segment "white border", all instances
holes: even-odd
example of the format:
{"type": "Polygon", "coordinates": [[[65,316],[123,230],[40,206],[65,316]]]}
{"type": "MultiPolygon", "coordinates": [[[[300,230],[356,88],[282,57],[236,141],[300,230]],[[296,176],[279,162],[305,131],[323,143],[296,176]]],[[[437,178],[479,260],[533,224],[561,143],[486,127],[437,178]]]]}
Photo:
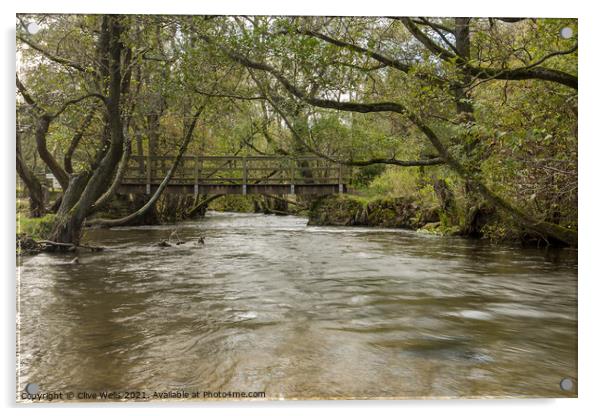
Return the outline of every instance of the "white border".
{"type": "MultiPolygon", "coordinates": [[[[602,207],[600,195],[600,158],[602,154],[601,135],[599,129],[602,92],[600,88],[601,15],[595,11],[594,2],[556,1],[529,2],[522,0],[505,0],[500,2],[432,0],[427,1],[379,0],[362,1],[336,0],[265,1],[253,0],[171,0],[167,1],[147,0],[143,2],[110,0],[84,2],[25,0],[17,4],[2,3],[3,63],[0,67],[2,74],[2,132],[1,145],[3,192],[2,217],[4,222],[1,252],[4,272],[1,276],[3,297],[1,383],[0,395],[7,414],[28,414],[36,412],[51,415],[81,414],[84,406],[46,406],[14,407],[15,379],[15,259],[14,255],[15,209],[14,112],[14,16],[16,12],[77,13],[147,13],[180,14],[270,14],[349,15],[501,16],[579,17],[579,77],[581,89],[579,100],[579,215],[580,219],[579,308],[579,399],[533,400],[477,400],[378,402],[310,402],[220,403],[178,406],[177,413],[195,413],[228,414],[241,412],[260,415],[271,414],[328,414],[340,410],[348,414],[364,414],[375,411],[384,414],[410,414],[418,411],[422,414],[468,415],[485,413],[489,416],[526,413],[551,415],[588,414],[601,407],[597,401],[600,383],[600,326],[598,318],[601,314],[602,275],[597,264],[599,241],[602,231],[599,226],[602,207]]],[[[163,404],[131,407],[99,405],[84,411],[90,414],[106,415],[108,406],[116,414],[138,414],[151,415],[171,412],[163,404]]]]}

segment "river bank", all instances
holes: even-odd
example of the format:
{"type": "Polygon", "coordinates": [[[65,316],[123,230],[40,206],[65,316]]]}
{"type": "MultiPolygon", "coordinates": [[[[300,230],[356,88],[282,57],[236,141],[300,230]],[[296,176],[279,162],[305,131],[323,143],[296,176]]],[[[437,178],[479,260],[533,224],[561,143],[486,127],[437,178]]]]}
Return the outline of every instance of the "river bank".
{"type": "Polygon", "coordinates": [[[317,199],[308,210],[309,225],[365,226],[372,227],[399,228],[413,230],[418,230],[430,224],[437,224],[440,220],[438,212],[436,208],[424,209],[413,199],[401,197],[397,198],[385,198],[372,200],[346,195],[333,195],[317,199]]]}
{"type": "Polygon", "coordinates": [[[259,196],[248,197],[238,196],[226,196],[209,205],[211,209],[222,212],[260,213],[281,215],[286,214],[300,216],[308,219],[308,226],[337,226],[391,228],[408,230],[440,236],[458,236],[473,239],[483,239],[496,243],[513,244],[527,246],[546,247],[552,245],[563,245],[548,241],[516,225],[513,221],[486,205],[463,213],[458,207],[443,209],[439,205],[425,202],[411,197],[368,197],[350,194],[334,194],[306,200],[297,200],[287,204],[284,199],[275,200],[263,199],[259,196]]]}
{"type": "MultiPolygon", "coordinates": [[[[509,220],[486,208],[480,210],[474,217],[469,232],[464,219],[455,213],[433,204],[426,204],[421,200],[410,197],[368,197],[350,194],[335,194],[313,198],[300,198],[281,196],[249,195],[224,195],[214,200],[194,217],[203,217],[207,208],[219,212],[254,213],[300,216],[307,219],[310,226],[341,226],[403,229],[440,236],[459,236],[473,238],[480,238],[499,243],[533,246],[544,246],[555,245],[518,227],[509,220]]],[[[17,253],[32,254],[39,252],[31,242],[42,239],[53,227],[54,215],[48,214],[40,218],[28,218],[24,208],[18,205],[17,232],[17,253]]],[[[182,206],[175,211],[180,215],[165,216],[166,209],[153,209],[137,223],[130,226],[174,224],[190,219],[184,215],[188,206],[194,206],[194,201],[178,201],[176,205],[182,206]]],[[[122,197],[115,198],[99,216],[106,218],[119,218],[128,214],[132,207],[144,201],[128,201],[122,197]]],[[[170,198],[168,205],[173,209],[174,203],[170,198]]]]}

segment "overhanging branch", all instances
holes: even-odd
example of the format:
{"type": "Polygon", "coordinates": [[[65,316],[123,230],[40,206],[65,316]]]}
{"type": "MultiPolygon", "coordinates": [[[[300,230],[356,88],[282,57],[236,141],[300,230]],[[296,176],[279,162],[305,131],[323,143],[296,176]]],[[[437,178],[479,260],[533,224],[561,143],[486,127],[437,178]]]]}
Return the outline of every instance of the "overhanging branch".
{"type": "Polygon", "coordinates": [[[533,64],[523,67],[507,69],[495,68],[485,68],[472,66],[469,62],[464,62],[462,57],[453,53],[442,47],[435,42],[421,30],[417,26],[413,20],[409,18],[399,18],[411,34],[427,48],[433,54],[448,62],[454,61],[460,64],[471,75],[480,79],[525,80],[532,79],[536,79],[554,82],[567,86],[574,89],[578,89],[578,78],[568,73],[554,69],[537,66],[553,56],[564,55],[577,51],[577,45],[566,51],[553,52],[533,64]]]}
{"type": "Polygon", "coordinates": [[[248,68],[264,71],[269,73],[277,79],[288,92],[300,99],[308,103],[319,107],[364,113],[375,112],[393,112],[402,113],[406,110],[400,104],[392,102],[361,103],[355,102],[343,102],[332,100],[316,98],[308,95],[289,81],[288,79],[272,66],[266,63],[254,61],[227,47],[217,44],[209,37],[199,32],[198,36],[207,43],[216,47],[228,56],[232,60],[248,68]]]}

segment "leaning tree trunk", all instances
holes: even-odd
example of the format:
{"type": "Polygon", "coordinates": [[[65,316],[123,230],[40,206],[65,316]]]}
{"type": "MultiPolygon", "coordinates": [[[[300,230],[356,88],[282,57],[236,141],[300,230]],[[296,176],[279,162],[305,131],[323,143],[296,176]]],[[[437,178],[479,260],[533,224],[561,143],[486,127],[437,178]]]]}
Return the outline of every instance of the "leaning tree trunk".
{"type": "Polygon", "coordinates": [[[51,122],[57,117],[59,113],[52,114],[43,109],[36,103],[20,80],[17,74],[16,79],[16,85],[25,101],[34,109],[37,114],[36,119],[35,138],[37,150],[41,158],[60,184],[63,190],[67,189],[69,179],[67,174],[47,148],[47,143],[46,138],[51,122]]]}
{"type": "Polygon", "coordinates": [[[186,212],[186,217],[189,218],[201,217],[205,215],[209,203],[225,195],[223,194],[216,194],[214,195],[205,197],[192,208],[186,212]]]}
{"type": "Polygon", "coordinates": [[[17,129],[16,140],[16,165],[17,171],[24,184],[27,189],[30,201],[29,209],[31,217],[41,217],[45,213],[43,189],[41,184],[32,171],[28,167],[23,159],[21,149],[21,140],[20,133],[17,129]]]}
{"type": "Polygon", "coordinates": [[[37,148],[40,157],[50,169],[52,173],[59,183],[62,189],[65,191],[68,185],[69,179],[67,174],[47,148],[46,138],[52,118],[46,114],[41,116],[38,120],[35,133],[37,148]]]}
{"type": "Polygon", "coordinates": [[[126,141],[125,140],[124,152],[119,163],[118,169],[114,179],[110,186],[101,196],[90,208],[89,214],[96,212],[104,207],[111,199],[115,194],[121,183],[126,171],[127,170],[131,154],[131,144],[130,137],[128,134],[126,141]]]}

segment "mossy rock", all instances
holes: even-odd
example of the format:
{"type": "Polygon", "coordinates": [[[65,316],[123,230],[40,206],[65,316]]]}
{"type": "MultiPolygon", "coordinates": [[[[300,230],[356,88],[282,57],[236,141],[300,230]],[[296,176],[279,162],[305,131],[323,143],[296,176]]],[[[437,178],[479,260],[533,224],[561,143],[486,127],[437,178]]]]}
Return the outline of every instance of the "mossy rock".
{"type": "Polygon", "coordinates": [[[442,223],[438,222],[429,222],[419,229],[418,232],[432,234],[439,234],[438,230],[442,223]]]}
{"type": "Polygon", "coordinates": [[[421,226],[421,210],[416,201],[410,198],[401,197],[392,199],[380,199],[370,202],[367,207],[368,215],[367,225],[382,227],[395,228],[416,229],[421,226]]]}
{"type": "Polygon", "coordinates": [[[340,195],[330,195],[318,199],[312,204],[308,213],[309,220],[307,225],[334,225],[338,226],[361,225],[356,222],[363,218],[364,205],[360,202],[354,199],[340,195]]]}
{"type": "Polygon", "coordinates": [[[313,203],[309,211],[309,225],[327,225],[364,226],[411,229],[415,230],[430,222],[438,219],[436,210],[423,210],[414,199],[405,197],[376,199],[368,202],[356,197],[348,195],[331,195],[320,198],[313,203]]]}
{"type": "Polygon", "coordinates": [[[443,236],[458,236],[462,234],[461,227],[456,225],[452,226],[448,226],[441,222],[428,222],[418,230],[418,232],[443,236]]]}

